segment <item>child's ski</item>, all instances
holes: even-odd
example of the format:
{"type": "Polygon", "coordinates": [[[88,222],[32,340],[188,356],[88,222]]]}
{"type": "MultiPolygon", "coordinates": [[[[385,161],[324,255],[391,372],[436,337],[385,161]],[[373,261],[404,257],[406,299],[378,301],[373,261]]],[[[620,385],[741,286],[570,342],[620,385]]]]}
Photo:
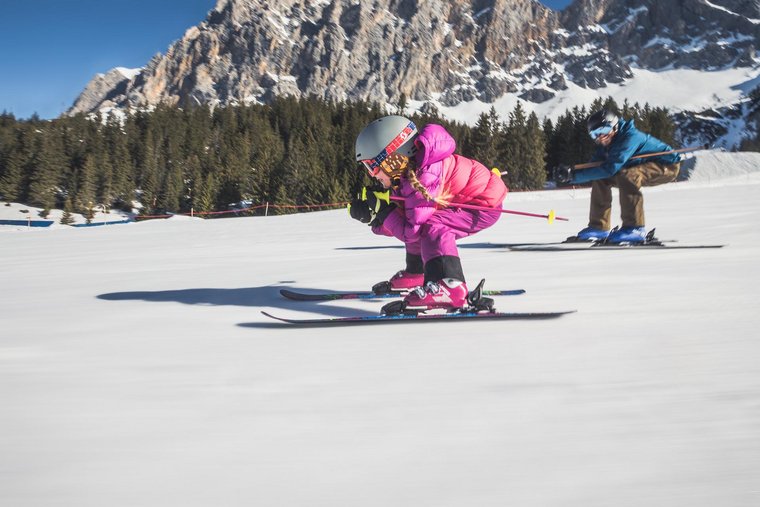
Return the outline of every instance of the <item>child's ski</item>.
{"type": "Polygon", "coordinates": [[[284,323],[300,326],[332,326],[410,322],[427,322],[447,320],[454,321],[475,319],[484,320],[533,320],[557,318],[563,315],[576,312],[572,311],[548,312],[466,312],[431,314],[417,314],[377,315],[345,317],[311,318],[304,319],[279,317],[262,311],[264,315],[284,323]]]}
{"type": "MultiPolygon", "coordinates": [[[[280,294],[285,298],[298,301],[321,301],[351,299],[382,299],[399,298],[403,297],[408,293],[404,292],[376,293],[369,291],[345,292],[307,293],[298,292],[287,289],[281,289],[280,294]]],[[[483,296],[510,296],[523,294],[527,291],[523,289],[514,289],[510,290],[483,290],[483,296]]]]}

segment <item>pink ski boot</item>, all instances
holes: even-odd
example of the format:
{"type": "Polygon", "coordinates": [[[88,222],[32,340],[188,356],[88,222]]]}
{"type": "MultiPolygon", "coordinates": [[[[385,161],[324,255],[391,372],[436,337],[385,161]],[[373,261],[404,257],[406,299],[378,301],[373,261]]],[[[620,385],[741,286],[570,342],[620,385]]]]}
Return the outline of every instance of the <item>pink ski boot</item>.
{"type": "Polygon", "coordinates": [[[407,292],[424,284],[424,273],[410,273],[403,270],[398,272],[388,281],[381,282],[373,286],[372,291],[378,294],[381,294],[391,292],[407,292]]]}
{"type": "Polygon", "coordinates": [[[450,278],[446,278],[435,282],[428,282],[422,287],[418,287],[404,298],[404,303],[405,309],[423,311],[434,309],[456,310],[468,306],[468,290],[465,282],[450,278]]]}

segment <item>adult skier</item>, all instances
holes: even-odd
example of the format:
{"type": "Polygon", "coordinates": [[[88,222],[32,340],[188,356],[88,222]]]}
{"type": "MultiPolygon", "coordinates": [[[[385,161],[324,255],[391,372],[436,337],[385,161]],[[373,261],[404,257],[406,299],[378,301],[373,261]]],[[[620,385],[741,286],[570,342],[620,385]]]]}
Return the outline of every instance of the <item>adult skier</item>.
{"type": "Polygon", "coordinates": [[[374,234],[396,237],[406,245],[406,267],[386,281],[376,285],[374,289],[410,290],[403,303],[407,309],[427,310],[435,308],[454,309],[466,307],[468,291],[455,240],[466,237],[493,225],[500,218],[502,203],[508,191],[500,176],[476,161],[454,154],[456,142],[443,126],[428,123],[419,133],[413,121],[401,116],[386,116],[371,122],[360,133],[355,142],[355,155],[378,184],[364,188],[349,206],[350,217],[370,225],[374,234]],[[485,211],[456,208],[455,204],[469,204],[493,209],[485,211]],[[403,199],[393,201],[390,196],[403,199]]]}
{"type": "Polygon", "coordinates": [[[598,147],[591,161],[602,161],[601,165],[590,169],[576,170],[566,165],[559,166],[553,170],[553,179],[558,185],[592,183],[590,209],[588,226],[577,234],[577,239],[582,241],[605,240],[610,243],[642,243],[646,238],[644,203],[641,187],[654,186],[674,181],[678,176],[680,168],[680,155],[675,153],[637,159],[632,157],[654,153],[673,151],[671,147],[662,141],[635,128],[633,120],[625,121],[609,110],[601,110],[589,115],[586,128],[598,147]],[[612,186],[619,188],[622,226],[610,234],[611,222],[612,186]]]}

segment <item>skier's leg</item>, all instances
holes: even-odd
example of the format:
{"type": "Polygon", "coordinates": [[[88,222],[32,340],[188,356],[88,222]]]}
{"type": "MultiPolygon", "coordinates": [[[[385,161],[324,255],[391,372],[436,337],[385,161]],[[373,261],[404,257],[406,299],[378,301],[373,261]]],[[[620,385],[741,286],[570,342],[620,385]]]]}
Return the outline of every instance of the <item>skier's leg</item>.
{"type": "Polygon", "coordinates": [[[422,257],[425,264],[425,281],[436,281],[443,277],[454,278],[464,281],[464,276],[461,272],[461,264],[457,261],[449,265],[446,261],[435,261],[434,265],[443,266],[444,272],[437,268],[428,268],[428,264],[434,259],[441,257],[459,257],[456,240],[469,236],[493,225],[500,218],[501,214],[498,210],[486,212],[449,208],[436,212],[422,228],[420,239],[422,257]],[[438,278],[432,278],[441,274],[445,275],[438,278]]]}
{"type": "Polygon", "coordinates": [[[589,223],[589,227],[604,231],[611,229],[612,185],[611,179],[600,179],[592,181],[592,186],[590,202],[589,223]]]}
{"type": "Polygon", "coordinates": [[[643,173],[636,167],[621,170],[615,177],[615,181],[616,185],[619,189],[619,196],[621,211],[622,228],[635,228],[645,226],[644,199],[641,190],[641,184],[643,180],[643,173]]]}
{"type": "Polygon", "coordinates": [[[637,169],[639,179],[640,187],[650,187],[672,182],[676,180],[680,171],[680,162],[670,165],[666,165],[655,162],[644,163],[631,169],[637,169]]]}
{"type": "Polygon", "coordinates": [[[427,309],[436,308],[455,309],[467,306],[468,291],[457,247],[456,240],[470,235],[494,224],[502,214],[498,211],[488,212],[472,212],[465,210],[448,208],[435,213],[427,223],[422,226],[420,239],[425,275],[425,285],[410,293],[404,300],[407,308],[418,308],[427,309]]]}
{"type": "Polygon", "coordinates": [[[388,281],[380,282],[373,286],[373,292],[382,293],[390,291],[405,291],[423,285],[424,281],[424,265],[421,253],[421,246],[419,241],[405,243],[406,256],[405,257],[405,268],[396,272],[388,281]]]}

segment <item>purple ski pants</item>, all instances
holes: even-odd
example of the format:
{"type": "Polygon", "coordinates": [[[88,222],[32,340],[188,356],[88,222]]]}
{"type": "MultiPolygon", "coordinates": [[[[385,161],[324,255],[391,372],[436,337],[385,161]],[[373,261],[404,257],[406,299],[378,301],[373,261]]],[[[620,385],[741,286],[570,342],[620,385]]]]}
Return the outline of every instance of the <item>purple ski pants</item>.
{"type": "Polygon", "coordinates": [[[453,208],[447,208],[435,212],[431,217],[421,228],[418,239],[405,244],[406,250],[409,254],[420,255],[425,263],[431,259],[443,256],[459,256],[456,244],[456,240],[472,235],[495,224],[502,215],[501,211],[475,211],[453,208]]]}

